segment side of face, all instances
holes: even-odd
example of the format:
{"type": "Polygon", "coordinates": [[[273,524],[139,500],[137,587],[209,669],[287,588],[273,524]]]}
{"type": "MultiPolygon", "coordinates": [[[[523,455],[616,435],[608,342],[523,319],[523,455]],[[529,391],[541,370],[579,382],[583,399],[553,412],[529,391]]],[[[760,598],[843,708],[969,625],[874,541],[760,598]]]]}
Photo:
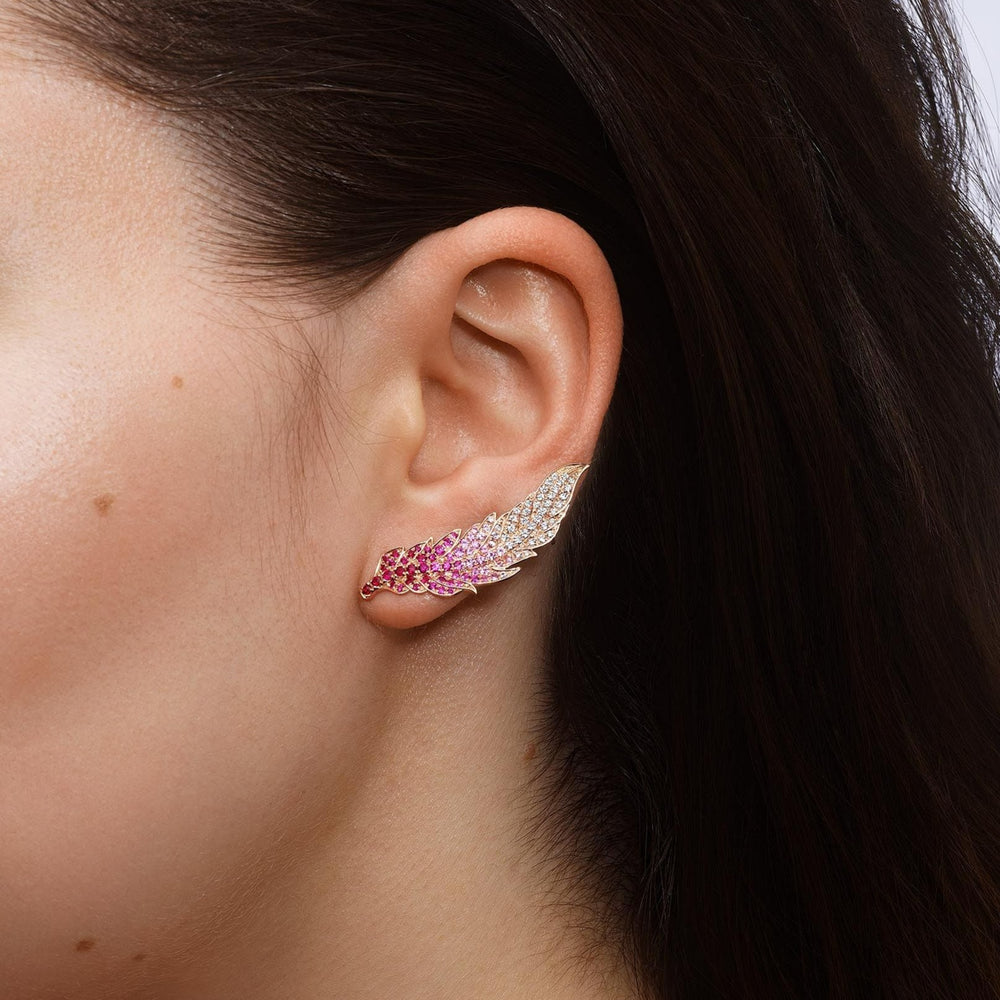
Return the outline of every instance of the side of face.
{"type": "MultiPolygon", "coordinates": [[[[460,847],[447,820],[468,783],[449,784],[456,764],[507,787],[510,748],[516,774],[539,660],[550,559],[530,560],[511,591],[358,594],[384,553],[444,535],[514,506],[562,465],[590,462],[615,384],[622,343],[622,313],[613,274],[598,244],[574,220],[540,207],[516,206],[489,211],[420,239],[362,294],[334,308],[296,299],[274,283],[235,283],[203,256],[204,193],[175,134],[148,111],[83,80],[4,26],[8,0],[0,0],[0,496],[0,970],[5,999],[213,995],[192,977],[247,942],[262,942],[287,963],[303,905],[357,935],[356,897],[384,920],[387,905],[415,906],[412,839],[423,826],[428,865],[460,847]],[[473,610],[449,613],[472,596],[473,610]]],[[[436,917],[410,912],[423,934],[436,917]]]]}
{"type": "MultiPolygon", "coordinates": [[[[347,627],[332,618],[312,582],[311,543],[300,514],[316,498],[285,476],[291,371],[274,345],[292,326],[222,289],[196,254],[198,210],[181,157],[148,114],[27,55],[0,37],[0,428],[0,954],[0,979],[8,1000],[94,983],[141,981],[197,947],[205,929],[232,900],[252,898],[268,880],[277,836],[305,839],[348,786],[363,714],[365,675],[348,666],[362,658],[347,627]]],[[[325,530],[350,536],[350,484],[324,512],[325,530]]],[[[351,572],[341,586],[357,588],[351,572]]]]}

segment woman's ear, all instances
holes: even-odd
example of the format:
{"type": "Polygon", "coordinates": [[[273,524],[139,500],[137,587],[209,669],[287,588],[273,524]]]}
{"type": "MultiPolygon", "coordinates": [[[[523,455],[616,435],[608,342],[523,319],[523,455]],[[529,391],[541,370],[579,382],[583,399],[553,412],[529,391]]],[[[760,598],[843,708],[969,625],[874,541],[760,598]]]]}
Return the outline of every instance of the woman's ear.
{"type": "MultiPolygon", "coordinates": [[[[538,208],[516,207],[493,211],[421,240],[368,292],[363,315],[378,333],[370,363],[378,367],[362,418],[374,434],[367,467],[377,501],[359,524],[357,588],[370,578],[383,553],[469,527],[492,512],[504,513],[535,490],[560,466],[590,462],[616,380],[622,340],[622,316],[615,281],[602,251],[586,231],[563,215],[538,208]]],[[[453,597],[380,591],[361,603],[372,621],[402,629],[430,621],[469,595],[467,591],[453,597]]]]}

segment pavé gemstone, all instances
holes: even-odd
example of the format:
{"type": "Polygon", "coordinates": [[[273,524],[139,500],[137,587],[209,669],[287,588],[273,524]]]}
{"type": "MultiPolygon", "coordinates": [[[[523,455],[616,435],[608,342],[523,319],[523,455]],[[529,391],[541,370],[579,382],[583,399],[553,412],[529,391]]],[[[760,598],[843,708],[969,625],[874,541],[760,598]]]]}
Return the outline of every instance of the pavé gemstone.
{"type": "Polygon", "coordinates": [[[373,577],[359,591],[366,600],[379,590],[387,589],[399,594],[428,592],[442,596],[451,596],[466,588],[476,592],[476,586],[500,581],[516,574],[522,568],[515,564],[536,554],[534,550],[551,541],[566,513],[574,488],[589,465],[569,465],[551,474],[537,491],[503,514],[491,513],[464,533],[458,529],[448,532],[435,542],[433,536],[422,543],[390,550],[383,555],[373,577]]]}

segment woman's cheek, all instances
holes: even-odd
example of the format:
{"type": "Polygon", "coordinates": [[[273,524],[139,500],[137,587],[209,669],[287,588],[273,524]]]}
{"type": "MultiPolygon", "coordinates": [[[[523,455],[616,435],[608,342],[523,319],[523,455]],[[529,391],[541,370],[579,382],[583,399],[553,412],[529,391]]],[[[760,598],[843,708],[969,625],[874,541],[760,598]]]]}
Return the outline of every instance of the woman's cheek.
{"type": "MultiPolygon", "coordinates": [[[[224,483],[218,475],[227,460],[188,399],[197,389],[174,387],[174,373],[136,373],[62,357],[11,357],[11,353],[31,354],[27,342],[17,352],[3,351],[8,377],[0,387],[0,696],[0,722],[18,703],[54,681],[62,689],[79,669],[101,670],[101,657],[122,633],[122,621],[153,600],[169,601],[171,592],[192,576],[191,550],[220,539],[213,527],[219,512],[214,500],[224,483]]],[[[216,412],[215,428],[225,421],[225,412],[216,412]]],[[[239,517],[230,497],[229,516],[239,517]]]]}
{"type": "MultiPolygon", "coordinates": [[[[212,357],[213,330],[187,335],[181,327],[169,339],[156,330],[148,342],[174,344],[168,352],[131,340],[134,353],[71,350],[84,335],[64,337],[65,349],[47,353],[28,341],[0,349],[9,377],[0,383],[0,834],[0,978],[9,983],[47,982],[146,954],[150,965],[189,946],[192,930],[237,891],[267,838],[272,811],[285,810],[302,782],[294,748],[276,748],[281,721],[276,694],[254,678],[259,631],[268,629],[267,558],[262,559],[260,524],[269,505],[251,482],[259,476],[260,394],[226,351],[212,357]],[[273,733],[252,724],[272,719],[273,733]]],[[[285,693],[290,710],[306,717],[292,688],[285,693]]]]}

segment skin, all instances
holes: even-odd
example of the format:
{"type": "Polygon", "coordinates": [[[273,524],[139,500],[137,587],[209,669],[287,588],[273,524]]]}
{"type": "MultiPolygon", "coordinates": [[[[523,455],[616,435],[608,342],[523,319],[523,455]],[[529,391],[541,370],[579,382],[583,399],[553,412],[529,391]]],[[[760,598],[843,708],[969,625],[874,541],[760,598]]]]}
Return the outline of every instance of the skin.
{"type": "Polygon", "coordinates": [[[363,603],[357,591],[385,549],[438,535],[513,506],[561,464],[589,461],[613,389],[621,345],[621,315],[614,280],[597,244],[569,219],[532,207],[502,209],[425,239],[366,293],[331,312],[260,285],[235,288],[200,252],[198,191],[171,133],[148,112],[38,56],[33,40],[6,21],[0,32],[0,544],[0,972],[5,1000],[36,998],[498,998],[628,997],[616,962],[584,938],[528,830],[537,757],[532,740],[543,613],[559,538],[511,580],[457,598],[382,593],[363,603]],[[296,358],[309,343],[326,375],[308,382],[296,358]]]}

